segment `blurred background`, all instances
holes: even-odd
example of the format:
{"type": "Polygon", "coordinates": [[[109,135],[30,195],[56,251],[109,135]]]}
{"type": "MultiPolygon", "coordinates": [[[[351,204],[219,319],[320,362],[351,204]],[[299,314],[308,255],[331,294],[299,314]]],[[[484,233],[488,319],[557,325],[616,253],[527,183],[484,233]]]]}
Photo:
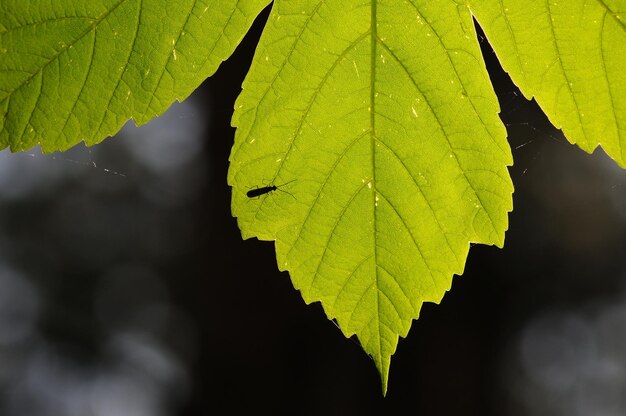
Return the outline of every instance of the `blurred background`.
{"type": "Polygon", "coordinates": [[[463,277],[457,277],[441,305],[426,304],[407,339],[401,341],[392,362],[388,398],[382,399],[376,367],[354,341],[346,340],[317,304],[306,306],[285,273],[278,273],[272,243],[243,239],[230,212],[230,189],[225,182],[234,131],[230,126],[233,104],[248,69],[266,12],[231,58],[184,103],[174,105],[164,116],[139,129],[129,124],[117,136],[89,149],[80,145],[64,153],[42,155],[40,149],[18,154],[0,151],[0,416],[183,416],[265,411],[302,414],[386,414],[403,411],[427,415],[568,415],[624,416],[626,410],[626,174],[600,150],[591,157],[570,144],[552,127],[534,102],[526,101],[500,67],[482,35],[480,39],[509,133],[515,164],[510,170],[516,189],[505,248],[473,246],[463,277]]]}

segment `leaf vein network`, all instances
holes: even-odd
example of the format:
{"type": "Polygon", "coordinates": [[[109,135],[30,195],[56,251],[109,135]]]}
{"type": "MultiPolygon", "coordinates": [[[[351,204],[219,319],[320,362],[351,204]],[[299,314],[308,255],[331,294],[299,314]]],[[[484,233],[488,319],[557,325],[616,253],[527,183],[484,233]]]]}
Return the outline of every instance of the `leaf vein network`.
{"type": "Polygon", "coordinates": [[[422,187],[421,187],[404,161],[388,144],[378,138],[377,141],[387,149],[401,165],[411,179],[422,198],[428,206],[431,214],[435,221],[439,229],[446,239],[447,245],[450,251],[455,257],[458,263],[460,263],[456,253],[453,249],[450,242],[448,237],[448,233],[444,231],[440,221],[434,212],[436,212],[431,203],[430,199],[426,195],[422,187]]]}
{"type": "Polygon", "coordinates": [[[96,47],[96,32],[94,31],[93,35],[93,39],[92,46],[90,50],[89,64],[85,72],[85,76],[76,98],[73,103],[72,108],[68,113],[63,126],[60,131],[61,136],[65,130],[70,119],[73,114],[76,107],[85,88],[90,75],[93,68],[93,59],[95,55],[96,47]]]}
{"type": "Polygon", "coordinates": [[[357,271],[369,260],[374,256],[371,253],[358,263],[342,284],[339,290],[335,296],[335,299],[329,311],[334,311],[337,302],[339,298],[343,293],[346,289],[351,279],[355,276],[357,271]]]}
{"type": "MultiPolygon", "coordinates": [[[[369,32],[367,32],[356,39],[347,46],[342,53],[337,56],[337,58],[321,80],[301,117],[295,132],[289,139],[289,143],[286,150],[284,151],[284,155],[276,168],[273,181],[274,182],[279,175],[287,159],[293,148],[294,144],[303,128],[307,117],[310,113],[317,98],[322,88],[330,77],[334,70],[342,60],[346,57],[348,53],[366,37],[369,32]]],[[[256,217],[263,204],[263,202],[257,206],[255,216],[256,217]]]]}
{"type": "Polygon", "coordinates": [[[491,214],[486,208],[480,195],[473,184],[465,173],[464,169],[457,156],[455,150],[437,113],[432,106],[428,98],[421,90],[413,78],[409,70],[397,56],[383,41],[379,39],[379,42],[405,72],[415,89],[425,100],[431,113],[434,117],[441,131],[443,136],[447,142],[454,160],[466,181],[475,194],[482,208],[486,213],[490,221],[492,229],[496,232],[496,226],[491,214]]]}
{"type": "Polygon", "coordinates": [[[135,25],[135,31],[133,35],[133,40],[130,48],[123,68],[120,72],[118,80],[114,89],[110,97],[103,113],[103,116],[96,131],[100,131],[106,119],[106,117],[110,112],[109,108],[113,99],[115,96],[120,85],[121,84],[127,69],[130,62],[130,59],[135,49],[141,23],[143,0],[138,0],[139,4],[137,9],[138,11],[137,22],[135,25]]]}
{"type": "Polygon", "coordinates": [[[604,33],[606,22],[606,16],[610,13],[606,11],[603,17],[602,24],[600,30],[600,39],[599,39],[601,55],[601,61],[603,66],[604,78],[606,81],[607,89],[611,103],[613,120],[615,124],[617,136],[617,143],[620,150],[620,154],[623,163],[626,162],[625,148],[622,142],[622,132],[616,110],[614,95],[612,89],[612,83],[610,82],[606,64],[606,57],[604,45],[604,33]]]}
{"type": "Polygon", "coordinates": [[[67,52],[69,48],[73,46],[81,40],[85,36],[93,30],[115,10],[123,3],[128,0],[121,0],[104,14],[92,22],[94,23],[84,31],[71,43],[67,45],[57,53],[52,56],[48,61],[41,66],[41,68],[33,73],[27,78],[15,87],[7,96],[3,98],[2,102],[10,100],[11,95],[23,87],[38,74],[43,72],[50,64],[56,60],[63,54],[67,52]]]}
{"type": "MultiPolygon", "coordinates": [[[[304,32],[305,32],[309,24],[323,3],[319,2],[307,18],[298,34],[294,37],[294,41],[288,51],[282,54],[283,58],[280,68],[278,68],[271,81],[267,83],[267,86],[263,93],[255,103],[254,107],[252,107],[244,111],[241,115],[241,117],[254,109],[254,114],[251,125],[250,130],[254,127],[258,118],[258,113],[261,106],[264,102],[269,92],[278,78],[279,78],[285,68],[290,57],[295,52],[304,32]]],[[[236,157],[241,147],[241,145],[236,151],[234,156],[236,157]]],[[[245,90],[245,83],[244,88],[245,90]]]]}
{"type": "Polygon", "coordinates": [[[362,134],[358,136],[350,142],[336,159],[333,165],[329,169],[317,192],[313,202],[309,204],[309,208],[306,215],[303,219],[300,224],[299,230],[297,234],[293,244],[287,253],[287,258],[295,246],[295,244],[300,238],[303,230],[305,226],[309,219],[314,207],[316,206],[328,181],[332,175],[340,161],[341,161],[353,146],[361,139],[365,137],[370,133],[367,131],[362,134]]]}
{"type": "Polygon", "coordinates": [[[345,213],[352,204],[356,198],[360,193],[368,184],[363,182],[351,196],[350,198],[337,216],[332,227],[331,228],[328,233],[328,238],[323,246],[324,248],[321,255],[313,275],[311,282],[309,286],[309,291],[312,289],[316,281],[319,276],[319,271],[321,266],[324,261],[330,243],[335,235],[335,231],[339,224],[343,218],[345,213]]]}
{"type": "MultiPolygon", "coordinates": [[[[437,283],[432,273],[432,269],[427,260],[422,248],[417,241],[411,229],[406,222],[405,218],[401,215],[397,208],[390,200],[390,199],[381,192],[377,190],[377,195],[379,195],[392,209],[398,218],[402,223],[407,232],[411,239],[421,259],[429,273],[429,277],[430,277],[435,287],[438,287],[437,283]]],[[[394,276],[390,274],[392,277],[394,276]]]]}
{"type": "Polygon", "coordinates": [[[582,122],[580,114],[580,109],[570,81],[564,66],[559,45],[554,26],[552,10],[550,4],[550,0],[546,0],[547,13],[549,18],[549,26],[551,30],[552,38],[552,42],[556,52],[557,60],[560,69],[565,81],[565,85],[576,109],[577,118],[583,134],[584,140],[589,147],[589,140],[585,131],[585,126],[582,122]]]}
{"type": "MultiPolygon", "coordinates": [[[[188,24],[191,17],[193,15],[192,12],[195,7],[197,2],[193,1],[191,5],[191,9],[188,13],[186,17],[185,21],[181,27],[179,32],[172,46],[172,52],[167,55],[166,61],[161,70],[158,81],[156,83],[151,95],[151,98],[146,106],[146,110],[150,109],[153,103],[157,96],[157,91],[158,91],[164,76],[166,72],[169,72],[168,68],[171,63],[174,53],[183,33],[188,24]]],[[[233,12],[231,12],[231,18],[233,14],[235,9],[233,8],[233,12]]],[[[211,54],[207,54],[208,57],[211,54]]]]}
{"type": "MultiPolygon", "coordinates": [[[[433,25],[421,12],[413,1],[408,1],[418,14],[428,26],[435,35],[435,37],[444,51],[451,68],[454,72],[458,82],[470,103],[475,114],[485,129],[489,134],[491,140],[504,154],[508,153],[500,142],[497,141],[492,132],[483,119],[482,115],[477,109],[472,98],[468,94],[462,79],[455,65],[454,64],[450,55],[450,51],[443,42],[442,38],[436,30],[433,25]]],[[[467,51],[463,50],[466,53],[476,60],[475,56],[467,51]]],[[[458,7],[457,9],[457,14],[459,14],[459,19],[461,19],[460,13],[458,13],[458,7]]],[[[383,43],[382,39],[377,39],[383,43]]],[[[504,0],[500,0],[501,3],[504,0]]]]}

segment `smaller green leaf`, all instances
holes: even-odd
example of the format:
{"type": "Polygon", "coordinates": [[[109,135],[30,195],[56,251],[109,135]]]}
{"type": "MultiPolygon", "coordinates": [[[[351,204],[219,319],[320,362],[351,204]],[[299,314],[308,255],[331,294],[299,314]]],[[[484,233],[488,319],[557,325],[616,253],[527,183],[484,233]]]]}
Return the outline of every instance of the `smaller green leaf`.
{"type": "Polygon", "coordinates": [[[567,139],[590,154],[599,144],[621,167],[626,167],[626,0],[579,0],[557,1],[481,0],[472,2],[471,9],[478,19],[504,68],[527,98],[534,97],[555,126],[562,129],[567,139]]]}
{"type": "Polygon", "coordinates": [[[254,19],[270,0],[84,0],[42,1],[2,0],[0,6],[0,149],[10,146],[13,151],[25,150],[39,143],[44,151],[64,150],[83,140],[88,144],[94,144],[115,133],[132,117],[139,126],[161,114],[175,101],[184,99],[217,69],[218,65],[231,54],[246,32],[254,19]]]}

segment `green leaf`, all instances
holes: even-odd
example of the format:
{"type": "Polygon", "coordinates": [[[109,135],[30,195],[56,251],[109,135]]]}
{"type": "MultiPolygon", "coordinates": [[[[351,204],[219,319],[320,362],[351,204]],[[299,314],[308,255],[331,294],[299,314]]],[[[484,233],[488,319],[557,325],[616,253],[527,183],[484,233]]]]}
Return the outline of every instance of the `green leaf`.
{"type": "Polygon", "coordinates": [[[554,125],[562,129],[569,141],[576,144],[587,152],[591,152],[599,145],[623,168],[626,164],[626,0],[579,0],[557,1],[479,0],[472,2],[471,8],[485,32],[504,68],[527,98],[534,97],[554,125]]]}
{"type": "Polygon", "coordinates": [[[513,162],[498,115],[499,108],[483,63],[469,9],[446,0],[401,1],[387,0],[276,0],[234,114],[233,123],[237,128],[228,181],[233,187],[233,210],[244,236],[275,241],[279,268],[289,271],[294,284],[307,303],[320,301],[328,317],[336,320],[346,336],[356,334],[366,352],[373,358],[386,389],[391,355],[395,352],[399,336],[405,337],[423,302],[438,302],[450,287],[453,274],[462,274],[470,242],[502,246],[514,190],[506,167],[513,162]],[[278,187],[257,198],[248,198],[249,189],[268,186],[278,187]]]}
{"type": "Polygon", "coordinates": [[[64,150],[83,140],[88,144],[94,144],[115,133],[132,117],[139,126],[161,114],[175,101],[184,99],[218,68],[220,63],[230,55],[241,40],[254,19],[270,0],[80,0],[46,1],[1,0],[0,10],[0,148],[10,147],[14,151],[27,149],[39,143],[45,151],[64,150]]]}

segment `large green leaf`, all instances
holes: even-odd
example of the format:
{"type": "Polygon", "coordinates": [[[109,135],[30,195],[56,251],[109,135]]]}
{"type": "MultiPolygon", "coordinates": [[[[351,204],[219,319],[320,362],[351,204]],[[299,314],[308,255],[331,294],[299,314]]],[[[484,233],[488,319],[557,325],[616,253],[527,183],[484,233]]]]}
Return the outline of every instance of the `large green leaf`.
{"type": "Polygon", "coordinates": [[[290,272],[295,287],[300,290],[306,302],[320,301],[328,317],[336,320],[346,336],[356,334],[366,352],[372,356],[386,387],[390,360],[400,336],[405,337],[423,302],[438,302],[450,287],[452,276],[463,271],[470,242],[503,245],[513,188],[506,168],[512,161],[503,126],[497,115],[499,108],[483,63],[469,9],[448,0],[401,1],[393,0],[276,0],[238,103],[233,122],[237,128],[228,181],[233,187],[233,209],[244,236],[275,240],[279,267],[290,272]],[[279,188],[252,200],[247,194],[251,188],[275,185],[279,188]]]}
{"type": "Polygon", "coordinates": [[[270,0],[81,0],[46,1],[1,0],[0,8],[0,149],[10,145],[12,150],[25,150],[39,143],[45,151],[66,149],[82,140],[89,144],[94,144],[115,133],[132,117],[140,125],[161,114],[176,100],[183,100],[228,57],[243,37],[254,19],[270,0]]]}
{"type": "Polygon", "coordinates": [[[495,50],[503,66],[510,74],[514,82],[528,98],[534,97],[555,126],[562,128],[568,140],[590,153],[599,145],[622,166],[626,166],[626,0],[579,0],[557,1],[475,0],[471,7],[495,50]]]}

